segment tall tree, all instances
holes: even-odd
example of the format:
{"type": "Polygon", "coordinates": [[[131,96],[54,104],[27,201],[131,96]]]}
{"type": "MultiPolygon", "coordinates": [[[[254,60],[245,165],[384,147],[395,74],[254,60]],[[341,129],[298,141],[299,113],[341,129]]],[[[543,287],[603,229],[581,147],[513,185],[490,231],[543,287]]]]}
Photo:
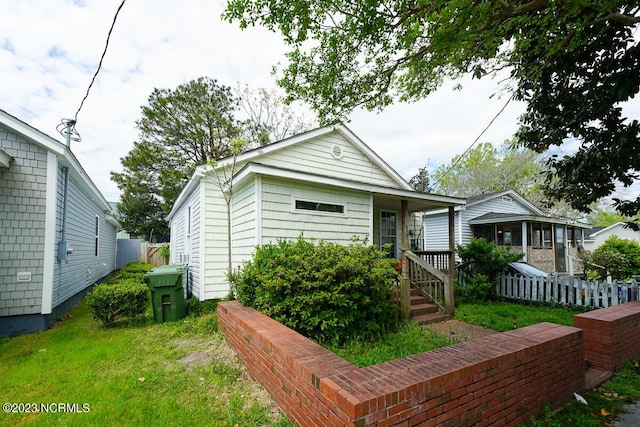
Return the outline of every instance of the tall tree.
{"type": "Polygon", "coordinates": [[[164,219],[197,165],[211,163],[236,154],[238,147],[252,147],[271,142],[271,138],[282,138],[288,136],[288,132],[305,130],[306,122],[299,120],[289,110],[278,107],[280,100],[275,94],[245,98],[234,95],[231,88],[220,84],[214,79],[202,77],[170,89],[154,89],[148,99],[148,105],[141,106],[142,118],[135,123],[139,133],[139,141],[135,142],[132,150],[122,160],[123,172],[111,172],[112,179],[123,193],[118,209],[124,228],[134,235],[149,237],[152,231],[156,234],[168,234],[168,225],[164,219]],[[255,111],[270,110],[270,116],[258,115],[243,117],[242,108],[249,108],[255,111]],[[274,127],[274,123],[288,124],[285,130],[274,127]],[[239,145],[239,139],[245,142],[239,145]]]}
{"type": "Polygon", "coordinates": [[[464,155],[458,155],[454,157],[449,165],[441,165],[433,174],[433,184],[437,192],[462,197],[468,197],[508,189],[513,189],[525,197],[536,199],[531,201],[535,203],[539,201],[535,196],[536,184],[542,169],[537,160],[537,153],[531,150],[519,148],[511,141],[505,141],[498,149],[490,143],[482,143],[471,149],[464,155]]]}
{"type": "Polygon", "coordinates": [[[427,167],[421,167],[416,175],[413,176],[409,181],[409,183],[416,191],[424,193],[431,193],[433,190],[431,186],[427,167]]]}
{"type": "Polygon", "coordinates": [[[247,85],[243,88],[239,86],[236,91],[238,97],[240,101],[241,109],[247,117],[244,122],[245,140],[252,141],[253,145],[262,146],[308,130],[316,125],[314,120],[308,120],[303,116],[294,112],[291,106],[283,103],[281,97],[273,90],[269,91],[265,89],[251,90],[247,85]]]}
{"type": "MultiPolygon", "coordinates": [[[[572,1],[516,0],[461,0],[352,2],[343,0],[310,3],[304,0],[229,0],[225,14],[226,19],[238,21],[241,27],[258,24],[280,31],[292,50],[288,54],[289,63],[282,73],[279,84],[286,89],[289,98],[307,100],[326,122],[344,117],[357,106],[377,110],[397,101],[413,101],[426,97],[447,78],[455,79],[467,73],[480,78],[506,68],[511,69],[511,80],[506,88],[513,91],[512,96],[529,104],[518,137],[523,146],[541,152],[570,138],[578,140],[582,146],[575,155],[549,159],[546,190],[550,196],[567,200],[574,207],[588,212],[590,203],[613,192],[617,182],[626,186],[635,179],[640,168],[640,125],[637,120],[625,120],[619,106],[640,91],[640,39],[632,36],[640,21],[640,6],[636,0],[572,1]]],[[[623,214],[632,215],[640,211],[639,199],[617,200],[616,209],[623,214]]]]}

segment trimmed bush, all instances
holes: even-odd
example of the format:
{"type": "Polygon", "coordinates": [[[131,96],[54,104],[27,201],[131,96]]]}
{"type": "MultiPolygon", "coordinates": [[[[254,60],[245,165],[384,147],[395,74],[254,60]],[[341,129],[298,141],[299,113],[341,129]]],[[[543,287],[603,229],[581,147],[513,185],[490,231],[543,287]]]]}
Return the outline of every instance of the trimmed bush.
{"type": "Polygon", "coordinates": [[[229,276],[238,300],[245,305],[253,307],[283,324],[318,342],[329,343],[341,343],[353,338],[366,340],[374,339],[395,328],[398,320],[398,307],[391,302],[394,281],[397,275],[395,268],[397,260],[388,258],[385,253],[372,246],[366,246],[355,241],[347,247],[321,240],[317,245],[300,237],[295,241],[280,240],[276,243],[257,247],[254,259],[229,276]]]}
{"type": "Polygon", "coordinates": [[[149,299],[149,291],[147,285],[137,280],[130,279],[111,284],[99,284],[90,292],[86,295],[86,302],[96,320],[102,321],[105,327],[111,326],[119,317],[130,317],[140,315],[144,313],[148,305],[149,299]]]}

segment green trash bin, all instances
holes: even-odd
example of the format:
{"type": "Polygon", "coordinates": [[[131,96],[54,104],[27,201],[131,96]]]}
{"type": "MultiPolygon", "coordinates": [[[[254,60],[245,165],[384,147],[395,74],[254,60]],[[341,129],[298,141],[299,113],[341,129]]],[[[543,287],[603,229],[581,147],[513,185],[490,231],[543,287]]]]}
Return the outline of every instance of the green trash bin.
{"type": "Polygon", "coordinates": [[[156,323],[162,323],[168,321],[175,321],[186,317],[186,303],[183,284],[183,276],[185,267],[181,265],[165,265],[156,267],[145,274],[145,280],[148,284],[151,292],[154,319],[156,323]]]}

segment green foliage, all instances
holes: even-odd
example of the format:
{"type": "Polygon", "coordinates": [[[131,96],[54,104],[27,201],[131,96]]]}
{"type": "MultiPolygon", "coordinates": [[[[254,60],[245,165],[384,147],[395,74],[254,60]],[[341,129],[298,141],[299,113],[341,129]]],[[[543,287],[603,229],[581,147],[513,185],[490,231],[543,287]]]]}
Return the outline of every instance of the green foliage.
{"type": "Polygon", "coordinates": [[[417,191],[423,193],[429,193],[433,192],[433,188],[431,186],[427,167],[423,167],[419,169],[418,173],[409,180],[409,184],[417,191]]]}
{"type": "Polygon", "coordinates": [[[579,311],[560,305],[556,306],[524,304],[519,304],[506,302],[490,301],[483,302],[466,302],[459,305],[456,310],[455,318],[490,329],[497,331],[502,332],[543,322],[549,322],[569,326],[573,326],[573,316],[579,313],[579,311]]]}
{"type": "Polygon", "coordinates": [[[640,273],[640,244],[632,240],[619,238],[618,236],[613,235],[597,248],[586,258],[590,263],[602,266],[604,269],[587,263],[587,268],[589,276],[604,280],[607,276],[607,271],[611,274],[612,278],[618,280],[623,280],[640,273]]]}
{"type": "Polygon", "coordinates": [[[218,305],[218,300],[209,300],[201,301],[194,297],[193,297],[188,300],[188,315],[191,317],[199,317],[205,314],[209,314],[216,313],[217,303],[218,305]]]}
{"type": "MultiPolygon", "coordinates": [[[[622,116],[622,105],[640,91],[640,41],[634,35],[640,22],[637,0],[577,1],[536,1],[520,2],[456,0],[420,2],[377,1],[374,6],[369,2],[310,2],[303,0],[229,0],[223,17],[238,24],[243,28],[257,24],[281,33],[289,48],[287,65],[280,73],[278,84],[287,91],[288,99],[304,100],[318,112],[322,123],[330,123],[348,116],[354,108],[381,109],[395,102],[416,101],[427,97],[447,79],[457,79],[466,74],[479,78],[511,69],[511,79],[503,86],[514,98],[528,104],[522,119],[518,142],[539,153],[569,140],[580,142],[580,150],[570,155],[550,159],[547,170],[547,195],[569,202],[574,209],[587,210],[590,203],[612,193],[618,181],[627,187],[634,181],[640,156],[640,121],[622,116]]],[[[632,216],[640,211],[639,199],[617,201],[616,209],[622,214],[632,216]]]]}
{"type": "Polygon", "coordinates": [[[170,245],[167,243],[163,243],[159,250],[159,255],[162,257],[168,258],[170,255],[170,245]]]}
{"type": "Polygon", "coordinates": [[[387,334],[379,339],[372,341],[353,340],[338,346],[329,346],[330,351],[359,367],[370,366],[447,346],[453,344],[449,336],[424,329],[415,322],[405,322],[398,331],[387,334]]]}
{"type": "Polygon", "coordinates": [[[100,284],[87,294],[86,299],[86,303],[92,312],[95,319],[102,321],[105,327],[111,326],[120,317],[132,317],[140,315],[144,313],[148,305],[149,299],[149,291],[147,286],[134,279],[126,279],[112,284],[100,284]]]}
{"type": "Polygon", "coordinates": [[[239,301],[245,305],[253,307],[285,325],[316,341],[340,343],[353,338],[373,339],[394,328],[398,318],[398,309],[391,301],[394,280],[397,275],[394,267],[397,261],[386,257],[386,253],[372,246],[366,246],[355,241],[347,247],[333,243],[321,241],[315,244],[300,237],[295,241],[280,240],[275,244],[264,245],[257,248],[254,258],[237,271],[229,275],[239,301]]]}
{"type": "Polygon", "coordinates": [[[513,253],[506,247],[498,247],[494,242],[489,242],[483,238],[473,238],[468,245],[458,245],[457,252],[463,263],[467,265],[472,275],[479,274],[484,276],[490,283],[494,283],[498,275],[503,272],[509,263],[520,260],[524,255],[520,253],[513,253]]]}
{"type": "Polygon", "coordinates": [[[464,301],[482,301],[489,300],[493,293],[494,286],[486,275],[479,273],[473,273],[470,277],[466,284],[462,288],[462,297],[464,301]]]}
{"type": "Polygon", "coordinates": [[[455,156],[451,161],[451,165],[442,165],[433,173],[434,185],[437,193],[452,195],[462,197],[469,197],[508,189],[512,189],[536,203],[538,198],[535,184],[542,169],[536,160],[538,156],[531,150],[520,148],[515,145],[514,141],[505,141],[499,149],[489,142],[480,144],[470,150],[463,156],[455,156]]]}
{"type": "Polygon", "coordinates": [[[136,122],[140,140],[134,143],[134,148],[122,159],[123,173],[111,172],[111,179],[117,184],[123,195],[117,207],[119,217],[124,229],[134,235],[149,238],[150,234],[168,234],[166,216],[181,191],[197,166],[232,156],[238,140],[247,140],[247,148],[265,143],[277,131],[279,137],[288,136],[288,132],[304,130],[306,123],[298,121],[294,127],[291,122],[295,119],[290,110],[279,108],[282,104],[280,98],[266,92],[259,96],[253,97],[248,89],[235,95],[230,87],[218,83],[215,79],[201,77],[171,89],[154,89],[148,99],[148,105],[141,106],[142,118],[136,122]],[[243,117],[250,112],[249,119],[243,117]],[[260,138],[259,142],[251,139],[260,138]]]}

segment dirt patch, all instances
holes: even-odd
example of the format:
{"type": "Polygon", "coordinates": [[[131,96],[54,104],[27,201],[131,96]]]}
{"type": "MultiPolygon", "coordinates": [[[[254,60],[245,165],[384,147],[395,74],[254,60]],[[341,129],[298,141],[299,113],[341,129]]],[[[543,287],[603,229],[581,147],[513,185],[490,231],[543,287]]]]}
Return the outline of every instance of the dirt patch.
{"type": "Polygon", "coordinates": [[[464,342],[493,334],[498,332],[480,326],[471,324],[458,320],[448,320],[448,321],[425,325],[423,329],[428,329],[438,333],[448,335],[452,341],[459,342],[464,342]]]}

